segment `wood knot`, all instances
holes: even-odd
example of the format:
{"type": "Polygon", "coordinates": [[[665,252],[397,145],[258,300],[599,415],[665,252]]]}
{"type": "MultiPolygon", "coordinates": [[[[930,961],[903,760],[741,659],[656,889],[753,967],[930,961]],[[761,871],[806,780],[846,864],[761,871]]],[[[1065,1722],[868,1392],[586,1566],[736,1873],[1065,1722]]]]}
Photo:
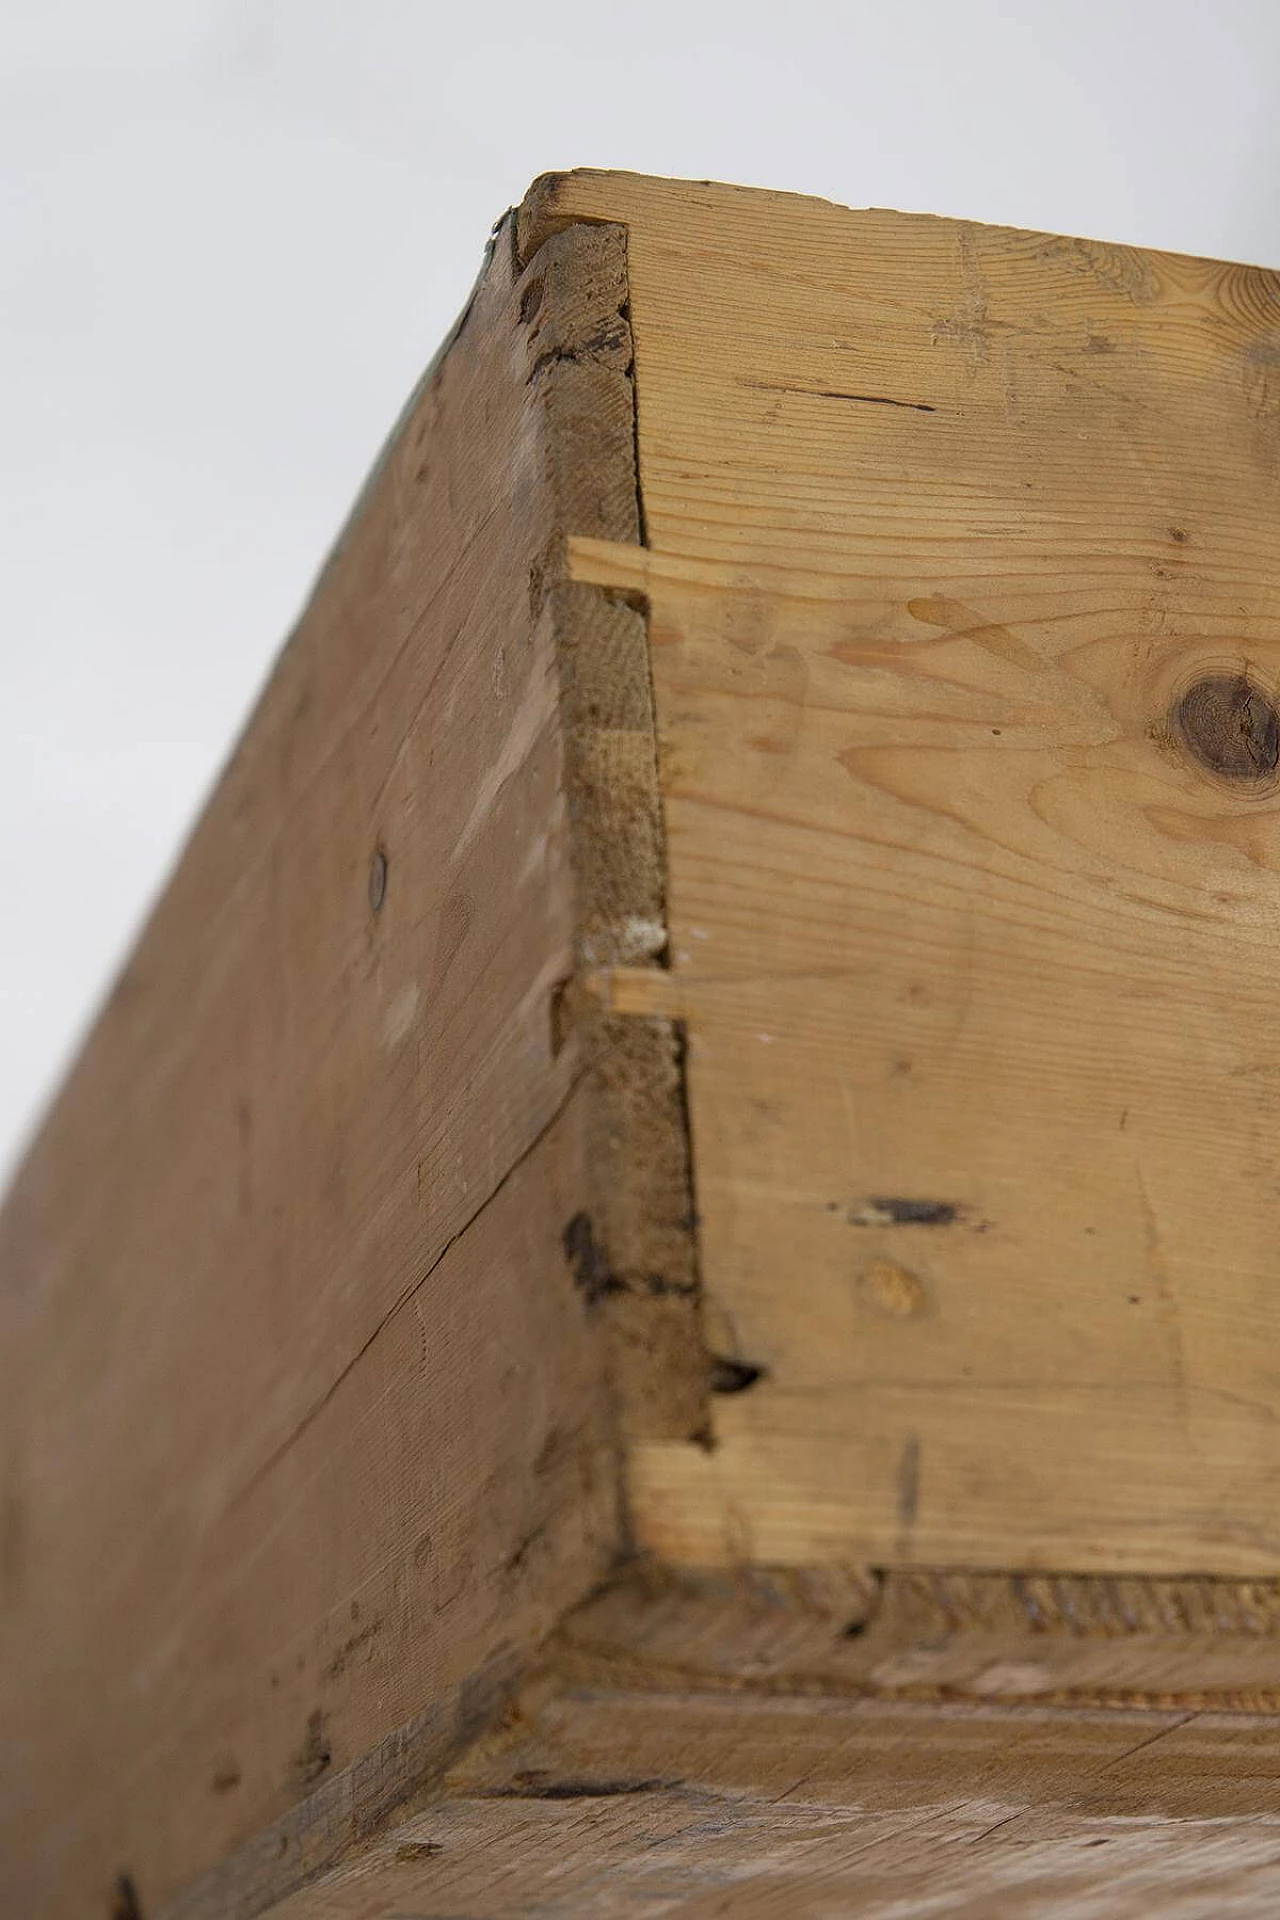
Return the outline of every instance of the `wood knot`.
{"type": "Polygon", "coordinates": [[[1173,726],[1195,758],[1212,773],[1231,781],[1261,781],[1271,779],[1280,763],[1280,716],[1270,698],[1241,673],[1206,675],[1186,690],[1175,704],[1173,726]]]}

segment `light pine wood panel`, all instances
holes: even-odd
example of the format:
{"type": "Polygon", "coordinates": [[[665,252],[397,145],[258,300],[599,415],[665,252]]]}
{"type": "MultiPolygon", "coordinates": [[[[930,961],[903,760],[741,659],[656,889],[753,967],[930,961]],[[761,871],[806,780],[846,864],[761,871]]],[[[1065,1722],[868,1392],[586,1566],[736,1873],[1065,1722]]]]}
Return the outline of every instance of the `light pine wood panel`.
{"type": "Polygon", "coordinates": [[[632,1482],[641,1538],[676,1559],[1257,1573],[1276,1569],[1280,1316],[1276,941],[1280,915],[1276,694],[1280,686],[1280,280],[1262,270],[738,190],[580,173],[540,183],[522,214],[530,235],[573,217],[628,225],[647,553],[588,538],[573,544],[574,575],[648,600],[668,841],[671,978],[639,996],[685,1019],[708,1334],[713,1349],[761,1371],[751,1389],[716,1402],[714,1452],[665,1440],[636,1450],[632,1482]]]}
{"type": "Polygon", "coordinates": [[[1269,1912],[1280,1897],[1280,1819],[1274,1807],[1280,1752],[1277,1723],[1210,1717],[894,1707],[870,1703],[575,1692],[546,1700],[500,1749],[471,1757],[443,1797],[379,1839],[369,1850],[274,1911],[275,1920],[404,1920],[411,1914],[509,1920],[534,1912],[559,1920],[591,1913],[605,1920],[655,1920],[660,1916],[891,1920],[929,1914],[952,1920],[1210,1920],[1269,1912]]]}
{"type": "Polygon", "coordinates": [[[601,303],[599,237],[555,243],[556,281],[540,312],[506,222],[460,332],[404,417],[133,957],[29,1158],[3,1216],[0,1387],[5,1506],[0,1711],[4,1732],[0,1907],[39,1916],[122,1913],[247,1914],[338,1852],[476,1733],[557,1616],[607,1569],[617,1539],[616,1471],[599,1312],[566,1254],[565,1229],[592,1205],[593,1064],[582,1034],[555,1032],[556,989],[574,968],[581,889],[569,840],[555,597],[534,591],[560,551],[555,456],[584,380],[596,431],[577,441],[584,530],[620,541],[636,530],[624,286],[601,303]]]}

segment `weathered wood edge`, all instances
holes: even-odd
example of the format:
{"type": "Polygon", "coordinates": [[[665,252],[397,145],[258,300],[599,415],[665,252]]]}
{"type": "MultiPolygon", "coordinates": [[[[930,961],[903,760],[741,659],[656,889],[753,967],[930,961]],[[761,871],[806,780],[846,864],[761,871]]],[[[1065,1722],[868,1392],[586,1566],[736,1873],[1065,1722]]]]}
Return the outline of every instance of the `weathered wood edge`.
{"type": "Polygon", "coordinates": [[[637,463],[637,405],[624,228],[612,223],[574,223],[534,237],[517,289],[546,436],[554,541],[529,583],[534,616],[551,619],[559,668],[564,771],[577,911],[577,972],[557,997],[555,1045],[576,1037],[592,1061],[596,1103],[592,1161],[593,1212],[567,1224],[564,1247],[585,1292],[602,1304],[610,1326],[615,1383],[623,1435],[686,1439],[706,1436],[708,1369],[702,1346],[691,1154],[680,1027],[668,1018],[615,1019],[579,988],[583,978],[616,965],[662,975],[667,961],[666,862],[646,612],[629,597],[570,579],[569,544],[584,534],[640,547],[645,533],[637,463]]]}

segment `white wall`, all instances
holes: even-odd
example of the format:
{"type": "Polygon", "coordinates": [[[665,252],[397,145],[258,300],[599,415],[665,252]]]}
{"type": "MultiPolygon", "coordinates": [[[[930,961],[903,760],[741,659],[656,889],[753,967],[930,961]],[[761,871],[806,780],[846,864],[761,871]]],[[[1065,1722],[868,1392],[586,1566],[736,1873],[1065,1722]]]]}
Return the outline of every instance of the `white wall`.
{"type": "Polygon", "coordinates": [[[429,5],[406,0],[6,0],[0,26],[0,1163],[12,1154],[84,1027],[216,770],[388,425],[468,290],[490,222],[545,168],[587,164],[800,189],[847,202],[926,210],[1280,264],[1279,4],[1174,0],[907,0],[818,5],[817,0],[608,0],[429,5]]]}

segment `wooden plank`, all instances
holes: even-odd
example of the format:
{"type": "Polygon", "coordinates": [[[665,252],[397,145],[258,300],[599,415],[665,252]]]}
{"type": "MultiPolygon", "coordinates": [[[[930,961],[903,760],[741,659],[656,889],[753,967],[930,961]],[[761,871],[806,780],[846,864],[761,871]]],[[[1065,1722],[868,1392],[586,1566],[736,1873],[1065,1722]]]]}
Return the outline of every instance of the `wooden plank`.
{"type": "Polygon", "coordinates": [[[638,1066],[618,1067],[606,1023],[559,1021],[560,989],[583,958],[640,963],[661,939],[634,939],[635,896],[662,898],[644,631],[640,615],[562,577],[567,526],[615,542],[638,537],[623,235],[599,228],[561,235],[522,267],[507,221],[459,334],[411,404],[148,928],[21,1175],[0,1227],[5,1514],[0,1709],[5,1734],[0,1903],[8,1913],[246,1915],[328,1861],[475,1735],[558,1615],[603,1575],[618,1542],[616,1415],[608,1390],[599,1272],[625,1277],[628,1257],[672,1262],[673,1332],[692,1356],[636,1415],[653,1432],[680,1435],[705,1416],[701,1354],[690,1334],[689,1205],[682,1133],[648,1156],[640,1193],[599,1175],[601,1128],[625,1166],[628,1128],[679,1107],[671,1025],[650,1021],[638,1066]],[[590,774],[603,762],[634,832],[649,818],[648,850],[620,876],[601,855],[590,774]],[[612,664],[615,704],[591,719],[572,693],[574,652],[595,648],[612,664]],[[638,659],[643,698],[618,693],[638,659]]]}
{"type": "Polygon", "coordinates": [[[1188,1920],[1269,1912],[1280,1897],[1280,1724],[1211,1716],[1052,1713],[1044,1710],[896,1707],[873,1703],[574,1692],[551,1697],[499,1750],[472,1757],[443,1797],[391,1831],[360,1856],[273,1911],[275,1920],[385,1920],[417,1913],[495,1920],[534,1911],[553,1920],[590,1913],[606,1920],[658,1915],[889,1919],[920,1914],[970,1920],[1145,1920],[1155,1912],[1188,1920]]]}
{"type": "Polygon", "coordinates": [[[1280,1583],[1085,1575],[1039,1576],[828,1568],[676,1569],[638,1560],[565,1620],[557,1636],[557,1671],[574,1682],[621,1687],[729,1689],[839,1696],[862,1694],[928,1700],[985,1700],[1070,1706],[1208,1710],[1280,1715],[1280,1583]]]}
{"type": "Polygon", "coordinates": [[[1280,278],[1263,270],[732,189],[590,173],[549,178],[525,204],[526,236],[590,218],[627,224],[647,551],[575,541],[573,576],[648,599],[668,841],[671,978],[641,983],[640,1002],[685,1019],[710,1344],[753,1384],[716,1402],[713,1451],[665,1437],[635,1449],[631,1492],[641,1539],[672,1560],[1262,1575],[1280,1567],[1272,1492],[1280,1460],[1274,1248],[1280,1233],[1274,929],[1280,905],[1280,611],[1271,558],[1280,493],[1280,278]]]}

